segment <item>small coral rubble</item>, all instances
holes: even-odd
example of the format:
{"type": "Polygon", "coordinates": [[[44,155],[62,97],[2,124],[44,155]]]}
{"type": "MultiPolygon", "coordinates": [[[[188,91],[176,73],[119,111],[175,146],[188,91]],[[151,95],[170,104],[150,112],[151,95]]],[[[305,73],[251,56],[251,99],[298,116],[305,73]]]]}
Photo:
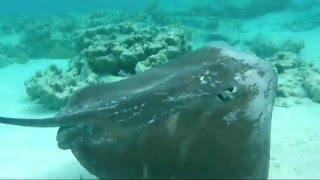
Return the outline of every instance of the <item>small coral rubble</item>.
{"type": "Polygon", "coordinates": [[[272,62],[278,74],[278,88],[277,92],[276,105],[286,107],[302,103],[302,98],[309,98],[315,102],[320,102],[320,73],[319,69],[314,68],[312,64],[305,62],[298,58],[296,54],[289,52],[278,52],[272,57],[266,59],[272,62]]]}

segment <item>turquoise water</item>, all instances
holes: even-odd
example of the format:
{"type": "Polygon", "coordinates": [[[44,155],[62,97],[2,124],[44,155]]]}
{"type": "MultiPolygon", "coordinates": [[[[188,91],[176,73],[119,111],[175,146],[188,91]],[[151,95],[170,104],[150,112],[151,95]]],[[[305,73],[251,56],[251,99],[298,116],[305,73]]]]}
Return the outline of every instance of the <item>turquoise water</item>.
{"type": "MultiPolygon", "coordinates": [[[[317,154],[320,150],[318,143],[320,136],[320,58],[319,50],[320,34],[320,0],[284,0],[275,2],[267,0],[241,0],[204,0],[200,1],[164,0],[125,0],[111,1],[95,0],[90,2],[82,0],[64,1],[60,0],[40,2],[36,0],[21,1],[14,0],[2,3],[0,9],[0,117],[31,118],[39,118],[50,117],[64,110],[69,99],[77,90],[98,83],[110,83],[132,77],[196,50],[212,42],[224,43],[233,48],[246,53],[255,55],[273,65],[278,77],[278,85],[273,110],[270,157],[269,178],[320,178],[320,158],[317,154]]],[[[69,178],[96,178],[95,174],[81,165],[69,150],[63,151],[57,147],[56,138],[57,128],[32,128],[1,125],[0,124],[0,178],[39,178],[69,178]]]]}

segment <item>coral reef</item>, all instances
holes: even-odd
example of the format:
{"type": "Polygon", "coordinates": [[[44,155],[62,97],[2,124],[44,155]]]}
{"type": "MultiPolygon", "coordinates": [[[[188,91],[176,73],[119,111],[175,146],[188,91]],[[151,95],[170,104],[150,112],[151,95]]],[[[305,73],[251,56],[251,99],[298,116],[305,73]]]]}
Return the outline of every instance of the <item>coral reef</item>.
{"type": "Polygon", "coordinates": [[[303,81],[303,86],[307,93],[309,98],[310,98],[315,102],[320,103],[320,73],[316,76],[312,76],[312,75],[305,79],[304,83],[303,81]]]}
{"type": "Polygon", "coordinates": [[[209,4],[210,3],[205,4],[201,4],[197,6],[193,6],[189,11],[192,14],[203,16],[217,16],[221,17],[242,18],[254,18],[265,14],[269,12],[281,11],[287,8],[291,5],[290,2],[291,0],[274,1],[266,0],[262,0],[258,1],[254,0],[216,0],[215,3],[209,4]]]}
{"type": "Polygon", "coordinates": [[[8,24],[4,23],[1,23],[0,26],[0,34],[13,34],[14,32],[14,31],[13,27],[8,24]]]}
{"type": "Polygon", "coordinates": [[[49,66],[44,72],[39,71],[29,80],[25,81],[26,90],[27,94],[34,100],[36,100],[46,108],[51,109],[59,109],[65,105],[67,101],[69,96],[76,90],[89,84],[97,82],[97,78],[95,74],[87,71],[83,71],[79,72],[76,68],[71,69],[68,71],[64,71],[56,66],[54,65],[49,66]]]}
{"type": "Polygon", "coordinates": [[[20,64],[24,64],[28,62],[29,58],[24,52],[17,47],[16,46],[6,45],[1,45],[0,43],[0,68],[3,67],[5,67],[12,64],[16,63],[20,64]]]}
{"type": "Polygon", "coordinates": [[[290,52],[278,52],[272,57],[266,59],[272,62],[277,72],[278,76],[278,83],[277,96],[275,104],[279,106],[288,107],[293,106],[291,105],[301,104],[304,98],[309,98],[315,102],[320,102],[319,95],[320,81],[320,73],[319,69],[314,68],[312,64],[305,62],[298,58],[297,54],[290,52]]]}
{"type": "Polygon", "coordinates": [[[202,29],[211,31],[216,30],[219,28],[220,23],[218,18],[216,17],[194,17],[182,16],[179,16],[175,17],[171,17],[173,22],[174,21],[175,21],[180,23],[186,26],[193,27],[201,28],[202,29]]]}
{"type": "Polygon", "coordinates": [[[73,27],[69,27],[65,24],[62,24],[59,30],[52,27],[52,24],[50,20],[42,22],[35,23],[28,27],[23,31],[20,44],[28,56],[32,58],[69,58],[75,55],[76,53],[74,50],[73,44],[70,37],[70,34],[66,33],[67,29],[73,27]],[[62,29],[64,31],[58,31],[62,29]]]}
{"type": "Polygon", "coordinates": [[[272,57],[274,55],[278,52],[281,51],[291,52],[294,53],[299,54],[300,52],[304,47],[304,42],[300,40],[287,40],[281,43],[276,43],[270,39],[260,34],[259,34],[254,37],[252,41],[245,42],[247,43],[252,51],[258,56],[262,58],[272,57]]]}
{"type": "MultiPolygon", "coordinates": [[[[283,26],[283,28],[289,30],[293,32],[299,32],[310,31],[320,26],[320,22],[319,18],[318,18],[320,14],[319,10],[315,11],[309,10],[311,11],[309,11],[298,16],[290,21],[285,23],[283,26]]],[[[319,6],[320,1],[319,0],[318,5],[314,5],[316,4],[316,2],[310,3],[313,4],[313,7],[319,6]]],[[[309,0],[311,1],[303,1],[303,3],[310,2],[314,0],[309,0]]]]}
{"type": "Polygon", "coordinates": [[[112,81],[111,76],[115,80],[124,79],[123,75],[134,74],[166,62],[190,51],[191,49],[189,42],[190,34],[183,29],[174,27],[153,27],[147,24],[132,22],[122,22],[124,23],[111,24],[80,30],[75,33],[73,37],[77,51],[80,51],[79,55],[73,57],[70,61],[68,69],[63,71],[54,66],[49,67],[44,73],[39,72],[30,79],[25,84],[27,92],[32,98],[42,104],[47,108],[54,109],[58,109],[64,106],[71,93],[80,88],[92,83],[103,82],[108,82],[112,81]]]}
{"type": "Polygon", "coordinates": [[[99,10],[92,12],[86,19],[84,23],[87,28],[93,28],[99,26],[107,25],[107,24],[120,22],[122,20],[126,19],[127,14],[122,13],[117,11],[105,10],[99,10]]]}
{"type": "Polygon", "coordinates": [[[261,35],[257,35],[250,43],[250,49],[258,56],[262,58],[270,57],[274,55],[276,52],[280,51],[280,50],[275,43],[265,37],[261,35]]]}
{"type": "Polygon", "coordinates": [[[203,41],[207,43],[208,42],[217,41],[221,41],[229,44],[233,46],[239,43],[240,41],[240,39],[233,37],[228,36],[223,34],[213,33],[206,33],[205,37],[204,35],[203,41]]]}
{"type": "Polygon", "coordinates": [[[19,42],[16,46],[16,48],[24,52],[28,57],[33,58],[70,58],[77,54],[74,47],[71,36],[74,31],[83,25],[78,18],[76,18],[71,15],[62,15],[64,16],[48,17],[37,18],[35,17],[19,16],[15,18],[11,19],[11,21],[6,24],[6,29],[10,29],[11,32],[19,36],[19,42]]]}
{"type": "Polygon", "coordinates": [[[272,1],[268,0],[258,0],[260,1],[252,0],[239,1],[235,0],[228,0],[227,6],[227,10],[229,11],[230,16],[246,18],[253,18],[270,12],[274,12],[283,10],[289,7],[290,3],[291,0],[272,1]],[[248,3],[243,3],[243,2],[247,2],[248,3]]]}
{"type": "Polygon", "coordinates": [[[291,22],[285,24],[284,27],[286,29],[288,29],[293,32],[301,32],[310,31],[320,26],[320,21],[318,19],[314,20],[313,19],[309,17],[310,18],[305,18],[291,22]]]}
{"type": "Polygon", "coordinates": [[[14,60],[13,60],[9,58],[5,55],[0,54],[0,68],[6,67],[14,63],[14,60]]]}
{"type": "Polygon", "coordinates": [[[164,27],[158,28],[156,27],[152,28],[146,24],[141,23],[123,22],[125,23],[111,24],[82,30],[77,33],[74,38],[77,49],[82,49],[81,54],[82,58],[95,73],[100,74],[113,74],[115,75],[121,70],[127,73],[134,74],[137,63],[142,61],[150,67],[159,64],[163,63],[170,59],[173,59],[189,51],[191,47],[188,42],[189,36],[187,32],[180,28],[164,27]]]}

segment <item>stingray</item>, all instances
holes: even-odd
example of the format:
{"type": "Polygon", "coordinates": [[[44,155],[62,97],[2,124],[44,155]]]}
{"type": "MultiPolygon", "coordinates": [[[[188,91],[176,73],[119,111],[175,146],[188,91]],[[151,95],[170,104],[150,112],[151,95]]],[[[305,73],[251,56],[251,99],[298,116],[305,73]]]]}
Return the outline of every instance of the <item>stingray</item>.
{"type": "Polygon", "coordinates": [[[101,179],[112,178],[169,178],[173,179],[190,178],[203,178],[207,179],[216,178],[244,178],[267,179],[268,175],[270,151],[270,134],[273,103],[276,89],[277,77],[270,63],[255,56],[244,53],[224,45],[210,44],[169,62],[121,81],[111,83],[90,85],[74,93],[67,104],[65,109],[53,117],[41,119],[23,119],[0,117],[0,123],[33,127],[59,127],[57,138],[58,147],[65,150],[70,149],[81,165],[94,175],[101,179]]]}

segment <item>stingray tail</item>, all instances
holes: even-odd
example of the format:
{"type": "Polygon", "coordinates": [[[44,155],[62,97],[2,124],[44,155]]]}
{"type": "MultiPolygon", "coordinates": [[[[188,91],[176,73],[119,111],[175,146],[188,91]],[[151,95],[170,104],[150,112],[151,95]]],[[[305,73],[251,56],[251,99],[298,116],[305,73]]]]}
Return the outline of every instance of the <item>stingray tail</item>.
{"type": "Polygon", "coordinates": [[[87,124],[93,121],[88,121],[88,120],[92,119],[93,116],[98,116],[98,114],[96,110],[88,110],[90,111],[79,112],[68,114],[61,115],[47,118],[42,118],[38,119],[34,118],[16,118],[0,117],[0,124],[5,124],[22,126],[31,127],[58,127],[69,126],[73,126],[81,124],[87,124]]]}
{"type": "Polygon", "coordinates": [[[25,118],[15,118],[1,117],[0,115],[0,124],[7,124],[20,126],[35,127],[58,127],[69,126],[73,126],[81,124],[87,124],[92,122],[92,119],[100,119],[96,117],[100,116],[99,115],[99,111],[95,110],[88,110],[86,111],[78,112],[67,114],[61,114],[57,116],[39,119],[34,118],[36,119],[29,118],[31,119],[25,118]],[[91,121],[87,120],[91,119],[91,121]]]}
{"type": "Polygon", "coordinates": [[[20,126],[35,127],[60,127],[61,125],[61,123],[58,118],[54,117],[49,118],[37,119],[30,119],[20,118],[16,118],[0,117],[0,123],[5,124],[16,125],[20,126]]]}

